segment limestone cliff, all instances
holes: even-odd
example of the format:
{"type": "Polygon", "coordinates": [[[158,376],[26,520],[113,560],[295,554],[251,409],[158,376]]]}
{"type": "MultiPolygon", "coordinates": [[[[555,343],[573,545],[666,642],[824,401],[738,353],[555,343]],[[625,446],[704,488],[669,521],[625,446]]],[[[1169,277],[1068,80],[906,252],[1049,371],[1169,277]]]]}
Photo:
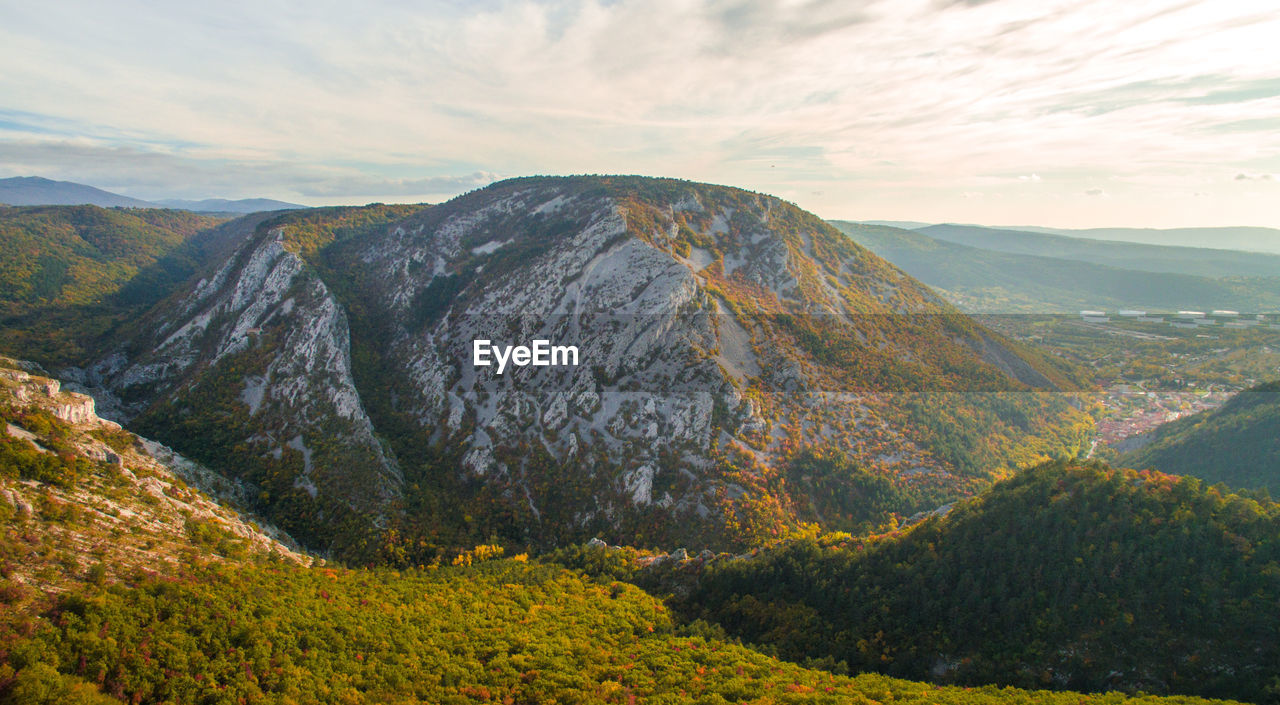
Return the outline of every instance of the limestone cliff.
{"type": "Polygon", "coordinates": [[[802,446],[834,447],[900,488],[928,487],[931,499],[968,491],[990,472],[1022,460],[1001,448],[1023,447],[1028,455],[1061,451],[1075,442],[1070,408],[1024,392],[1055,385],[1048,371],[941,302],[932,292],[810,214],[778,199],[735,189],[661,179],[582,177],[517,179],[492,186],[432,208],[379,207],[296,212],[269,220],[237,242],[230,256],[147,316],[145,329],[83,375],[96,394],[119,400],[122,418],[256,486],[263,508],[297,535],[327,545],[349,539],[370,546],[344,528],[364,521],[373,532],[425,533],[422,543],[492,536],[551,543],[595,533],[620,538],[680,536],[714,545],[750,521],[784,527],[803,519],[828,521],[806,496],[816,479],[784,477],[788,459],[802,446]],[[578,366],[475,368],[470,357],[476,338],[513,346],[541,339],[580,350],[578,366]],[[977,426],[954,434],[944,414],[969,415],[977,426]],[[986,443],[982,434],[1018,441],[986,443]]]}
{"type": "Polygon", "coordinates": [[[155,442],[135,436],[95,414],[92,397],[61,391],[59,381],[32,373],[13,360],[0,357],[0,454],[0,517],[5,527],[3,552],[20,551],[22,560],[8,564],[8,579],[46,591],[58,591],[97,573],[96,579],[131,576],[141,572],[174,573],[188,560],[255,560],[269,558],[304,563],[312,562],[288,536],[230,505],[245,502],[244,488],[155,442]]]}

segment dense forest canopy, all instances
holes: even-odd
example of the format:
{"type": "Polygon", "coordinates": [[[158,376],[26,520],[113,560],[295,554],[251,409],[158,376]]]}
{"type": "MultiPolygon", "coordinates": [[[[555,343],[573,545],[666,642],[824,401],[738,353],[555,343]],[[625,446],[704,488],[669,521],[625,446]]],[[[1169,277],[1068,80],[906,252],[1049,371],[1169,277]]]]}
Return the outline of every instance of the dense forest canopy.
{"type": "Polygon", "coordinates": [[[979,496],[905,531],[872,541],[852,540],[827,549],[808,539],[778,546],[754,560],[714,561],[679,608],[688,616],[709,620],[750,642],[768,644],[789,659],[832,657],[853,669],[971,684],[988,682],[1092,690],[1116,687],[1262,701],[1277,696],[1280,637],[1273,607],[1280,602],[1280,505],[1231,493],[1190,478],[1088,465],[1052,463],[1022,472],[979,496]]]}

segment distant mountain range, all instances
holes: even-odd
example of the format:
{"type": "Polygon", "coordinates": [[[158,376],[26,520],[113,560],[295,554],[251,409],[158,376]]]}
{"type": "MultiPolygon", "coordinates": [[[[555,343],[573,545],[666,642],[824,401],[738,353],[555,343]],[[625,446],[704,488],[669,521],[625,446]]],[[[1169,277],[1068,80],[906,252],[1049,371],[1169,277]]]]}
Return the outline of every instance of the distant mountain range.
{"type": "MultiPolygon", "coordinates": [[[[859,223],[915,230],[937,228],[997,231],[1024,234],[1058,235],[1080,240],[1116,241],[1151,245],[1194,248],[1212,248],[1280,254],[1280,229],[1247,226],[1182,228],[1168,229],[1126,228],[1061,229],[1038,226],[981,226],[969,224],[933,224],[917,221],[866,220],[859,223]]],[[[932,235],[938,237],[936,230],[932,235]]]]}
{"type": "Polygon", "coordinates": [[[1121,241],[1148,244],[1187,247],[1205,247],[1210,245],[1214,247],[1257,252],[1280,253],[1280,230],[1271,228],[1246,226],[1161,229],[1137,228],[1101,228],[1073,230],[1022,226],[1007,229],[1063,235],[1080,238],[1121,241]]]}
{"type": "Polygon", "coordinates": [[[1269,312],[1280,307],[1280,256],[1198,248],[1173,247],[1090,240],[1057,235],[966,226],[943,225],[909,229],[867,223],[831,222],[846,235],[940,292],[966,311],[988,313],[1060,313],[1092,308],[1112,310],[1137,307],[1157,311],[1206,308],[1269,312]]]}
{"type": "Polygon", "coordinates": [[[304,209],[306,206],[271,199],[259,198],[252,198],[235,200],[211,198],[200,200],[167,199],[154,202],[159,206],[196,212],[212,212],[246,214],[255,212],[304,209]]]}
{"type": "Polygon", "coordinates": [[[14,177],[0,180],[0,203],[8,205],[97,205],[101,207],[118,207],[155,208],[155,204],[109,192],[89,186],[71,182],[55,181],[39,177],[14,177]]]}
{"type": "Polygon", "coordinates": [[[243,214],[257,212],[306,208],[306,206],[270,199],[256,198],[232,200],[224,199],[185,200],[169,199],[151,202],[120,195],[82,184],[64,181],[56,181],[39,177],[14,177],[0,180],[0,204],[17,206],[28,205],[94,205],[103,207],[152,208],[165,208],[212,213],[232,213],[243,214]]]}
{"type": "Polygon", "coordinates": [[[918,233],[940,240],[1007,253],[1054,257],[1134,270],[1214,277],[1243,276],[1280,276],[1280,256],[1226,249],[1134,243],[1103,239],[1090,239],[1079,236],[948,224],[913,229],[918,233]]]}

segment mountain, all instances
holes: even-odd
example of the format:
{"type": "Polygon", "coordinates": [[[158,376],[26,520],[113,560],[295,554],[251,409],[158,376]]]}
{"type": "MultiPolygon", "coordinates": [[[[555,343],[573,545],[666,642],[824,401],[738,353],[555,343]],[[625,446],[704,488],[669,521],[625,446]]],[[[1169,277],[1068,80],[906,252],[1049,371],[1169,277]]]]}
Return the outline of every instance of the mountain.
{"type": "Polygon", "coordinates": [[[1280,597],[1280,506],[1218,491],[1196,480],[1156,473],[1054,463],[1021,472],[984,493],[903,530],[871,540],[799,541],[769,549],[756,556],[711,560],[675,605],[683,615],[712,622],[750,643],[766,645],[787,659],[831,659],[855,669],[960,684],[995,683],[1087,690],[1116,689],[1226,697],[1252,702],[1272,702],[1280,663],[1275,605],[1280,597]]]}
{"type": "Polygon", "coordinates": [[[929,226],[934,224],[924,222],[914,221],[897,221],[875,220],[868,220],[866,221],[858,221],[859,223],[903,229],[912,230],[929,226]]]}
{"type": "Polygon", "coordinates": [[[1242,392],[1217,409],[1182,418],[1158,427],[1143,446],[1120,457],[1117,462],[1134,467],[1156,467],[1166,472],[1196,477],[1211,483],[1224,483],[1231,487],[1246,489],[1265,489],[1274,496],[1280,494],[1280,383],[1272,382],[1242,392]]]}
{"type": "Polygon", "coordinates": [[[82,364],[96,352],[96,347],[116,325],[132,320],[195,272],[206,253],[216,251],[229,229],[217,227],[224,219],[178,211],[147,209],[106,209],[95,206],[26,206],[0,209],[0,352],[17,357],[34,358],[47,365],[82,364]]]}
{"type": "Polygon", "coordinates": [[[233,200],[223,199],[214,199],[192,200],[171,199],[157,200],[156,204],[163,207],[198,212],[250,214],[257,212],[302,209],[308,207],[300,205],[271,199],[259,198],[233,200]]]}
{"type": "Polygon", "coordinates": [[[201,213],[238,214],[306,208],[306,206],[266,198],[251,198],[234,200],[215,198],[199,200],[166,199],[155,201],[147,201],[124,196],[74,182],[48,180],[41,177],[13,177],[0,180],[0,204],[16,206],[65,205],[90,205],[106,208],[134,208],[149,209],[166,208],[201,213]]]}
{"type": "Polygon", "coordinates": [[[1024,393],[1079,387],[1079,372],[983,329],[909,277],[815,217],[777,199],[730,188],[638,177],[516,178],[438,205],[316,209],[279,214],[261,222],[182,289],[153,308],[111,352],[83,370],[63,373],[97,394],[102,408],[136,429],[260,489],[258,509],[308,545],[356,560],[425,563],[441,552],[495,538],[509,545],[553,546],[594,536],[717,547],[768,541],[816,521],[847,528],[973,493],[1006,468],[1080,450],[1090,424],[1065,395],[1024,393]],[[842,509],[829,519],[806,493],[843,490],[840,474],[792,486],[784,475],[797,450],[822,446],[865,471],[847,480],[892,485],[870,518],[842,509]],[[528,344],[539,339],[579,349],[577,366],[482,368],[472,365],[473,343],[528,344]]]}
{"type": "Polygon", "coordinates": [[[106,208],[113,207],[136,208],[155,208],[155,204],[105,191],[89,186],[72,182],[55,181],[39,177],[12,177],[0,180],[0,203],[14,206],[37,205],[93,205],[106,208]]]}
{"type": "Polygon", "coordinates": [[[1082,238],[1195,248],[1207,247],[1265,253],[1280,254],[1280,231],[1274,228],[1242,226],[1162,229],[1132,228],[1058,229],[1021,226],[1007,229],[1049,233],[1082,238]]]}
{"type": "Polygon", "coordinates": [[[914,231],[933,238],[964,245],[1014,254],[1042,256],[1081,261],[1138,271],[1184,274],[1207,277],[1277,277],[1280,270],[1280,255],[1194,247],[1179,247],[1088,239],[1082,237],[947,224],[919,228],[914,231]]]}
{"type": "MultiPolygon", "coordinates": [[[[990,249],[957,243],[927,235],[932,229],[912,230],[833,220],[832,224],[854,240],[934,288],[964,310],[987,313],[1075,313],[1082,309],[1112,309],[1139,308],[1158,311],[1229,309],[1243,311],[1270,311],[1280,309],[1280,277],[1214,278],[1204,276],[1126,269],[1069,258],[1007,252],[1016,245],[1018,236],[973,239],[1004,249],[990,249]]],[[[1020,249],[1064,252],[1076,256],[1080,251],[1062,247],[1038,246],[1034,240],[1023,243],[1020,249]]],[[[1187,250],[1191,259],[1211,250],[1187,250]]],[[[1250,259],[1260,255],[1231,254],[1250,259]]],[[[1179,248],[1158,248],[1167,251],[1179,248]]]]}

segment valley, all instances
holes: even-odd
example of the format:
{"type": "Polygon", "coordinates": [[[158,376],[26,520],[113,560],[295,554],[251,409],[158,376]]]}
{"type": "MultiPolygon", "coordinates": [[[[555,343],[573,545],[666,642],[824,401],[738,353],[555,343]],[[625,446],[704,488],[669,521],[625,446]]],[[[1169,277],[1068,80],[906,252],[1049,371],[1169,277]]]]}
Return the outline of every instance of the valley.
{"type": "Polygon", "coordinates": [[[114,3],[0,2],[0,321],[0,705],[1280,705],[1280,63],[1280,4],[1169,0],[1118,3],[955,0],[844,3],[830,0],[114,3]]]}
{"type": "Polygon", "coordinates": [[[1143,445],[1158,427],[1188,415],[1216,409],[1240,392],[1280,376],[1280,334],[1268,324],[1244,327],[1217,327],[1212,335],[1202,332],[1210,327],[1173,328],[1165,321],[1144,321],[1118,316],[1105,323],[1082,323],[1078,316],[984,315],[978,318],[989,326],[1019,340],[1043,346],[1094,371],[1101,392],[1095,414],[1097,441],[1089,457],[1110,458],[1143,445]]]}
{"type": "MultiPolygon", "coordinates": [[[[0,570],[0,635],[0,703],[220,702],[572,702],[708,701],[822,703],[898,702],[973,705],[1016,702],[1152,705],[1215,702],[1186,698],[941,686],[867,673],[848,675],[848,665],[825,659],[798,666],[743,645],[714,623],[684,620],[656,597],[582,563],[581,557],[599,556],[599,543],[534,561],[524,554],[505,557],[502,546],[481,545],[420,568],[346,568],[300,553],[288,537],[216,502],[186,481],[216,489],[218,502],[242,501],[242,487],[96,416],[91,398],[68,392],[27,364],[5,359],[0,374],[0,402],[7,424],[0,448],[0,570]]],[[[666,561],[677,569],[693,566],[683,549],[666,561]]]]}
{"type": "Polygon", "coordinates": [[[1246,490],[1268,486],[1270,408],[1264,382],[1277,376],[1280,342],[1268,326],[1184,329],[1118,315],[965,312],[963,297],[934,291],[819,219],[781,200],[739,189],[640,177],[537,177],[505,181],[441,204],[320,208],[198,220],[170,211],[101,211],[91,206],[0,208],[10,253],[39,244],[57,223],[57,257],[80,263],[48,286],[27,259],[11,257],[1,349],[5,353],[4,570],[0,702],[291,702],[305,692],[319,702],[603,701],[958,702],[1160,700],[1140,692],[1269,701],[1272,619],[1255,611],[1274,597],[1275,503],[1154,471],[1113,470],[1096,460],[1179,471],[1246,490]],[[1180,466],[1170,459],[1235,432],[1244,466],[1180,466]],[[146,250],[100,246],[119,228],[146,250]],[[574,354],[573,364],[537,365],[537,351],[574,354]],[[1161,598],[1137,590],[1138,574],[1165,586],[1161,598]],[[1173,636],[1189,620],[1218,627],[1173,636]],[[198,624],[207,646],[188,641],[198,624]],[[181,662],[188,677],[165,678],[181,662]]]}

